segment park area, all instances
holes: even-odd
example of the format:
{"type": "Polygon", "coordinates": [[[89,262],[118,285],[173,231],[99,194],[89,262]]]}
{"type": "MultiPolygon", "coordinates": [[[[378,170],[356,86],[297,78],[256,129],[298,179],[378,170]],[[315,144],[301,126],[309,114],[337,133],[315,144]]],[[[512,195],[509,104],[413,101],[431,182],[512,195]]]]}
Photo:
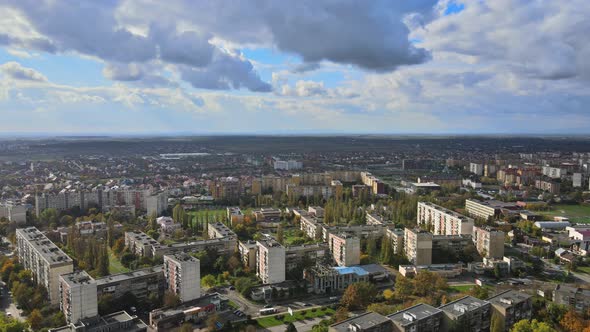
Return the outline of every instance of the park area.
{"type": "Polygon", "coordinates": [[[312,319],[320,317],[324,317],[327,318],[331,316],[335,313],[334,309],[327,307],[320,308],[312,308],[298,311],[294,311],[292,316],[288,313],[282,313],[270,316],[262,317],[257,319],[258,325],[263,328],[278,326],[282,324],[287,324],[298,321],[302,321],[308,319],[312,319]]]}
{"type": "Polygon", "coordinates": [[[590,223],[590,205],[572,205],[561,204],[557,205],[552,205],[551,210],[543,211],[537,212],[547,217],[546,219],[552,218],[556,216],[560,216],[569,218],[571,223],[590,223]]]}

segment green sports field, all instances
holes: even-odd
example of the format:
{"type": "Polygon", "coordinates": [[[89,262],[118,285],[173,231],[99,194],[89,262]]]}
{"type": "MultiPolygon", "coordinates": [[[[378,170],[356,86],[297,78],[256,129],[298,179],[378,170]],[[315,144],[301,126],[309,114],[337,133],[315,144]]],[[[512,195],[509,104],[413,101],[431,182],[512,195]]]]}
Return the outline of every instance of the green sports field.
{"type": "Polygon", "coordinates": [[[561,204],[559,205],[553,205],[549,211],[539,211],[539,213],[550,218],[557,216],[561,216],[569,218],[571,222],[580,223],[590,223],[590,205],[569,205],[561,204]]]}

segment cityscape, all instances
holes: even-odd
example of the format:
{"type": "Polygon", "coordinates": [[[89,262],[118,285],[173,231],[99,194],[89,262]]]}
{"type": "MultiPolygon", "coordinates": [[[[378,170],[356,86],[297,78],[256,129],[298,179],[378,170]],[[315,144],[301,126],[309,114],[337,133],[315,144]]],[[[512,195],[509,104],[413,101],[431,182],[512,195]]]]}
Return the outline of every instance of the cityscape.
{"type": "Polygon", "coordinates": [[[374,0],[242,0],[168,0],[0,0],[0,332],[590,332],[590,114],[586,108],[590,99],[590,6],[587,0],[374,0]]]}

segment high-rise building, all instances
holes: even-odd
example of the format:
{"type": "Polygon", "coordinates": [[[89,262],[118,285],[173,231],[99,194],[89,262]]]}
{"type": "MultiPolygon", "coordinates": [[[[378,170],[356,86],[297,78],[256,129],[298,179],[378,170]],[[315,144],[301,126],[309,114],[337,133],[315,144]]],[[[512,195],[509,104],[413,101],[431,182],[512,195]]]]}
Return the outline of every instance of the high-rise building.
{"type": "Polygon", "coordinates": [[[263,284],[270,284],[283,282],[286,278],[286,267],[285,256],[286,258],[285,248],[278,242],[271,238],[268,238],[257,241],[258,250],[256,258],[257,276],[262,280],[263,284]]]}
{"type": "Polygon", "coordinates": [[[164,273],[166,280],[168,290],[174,294],[178,295],[181,301],[186,302],[201,297],[200,284],[200,261],[196,258],[185,253],[175,253],[175,254],[163,256],[164,264],[164,273]]]}
{"type": "Polygon", "coordinates": [[[418,202],[417,209],[417,221],[418,225],[425,225],[430,229],[432,229],[434,235],[460,235],[471,234],[474,224],[474,220],[470,218],[435,204],[428,202],[418,202]]]}
{"type": "Polygon", "coordinates": [[[480,176],[484,175],[483,174],[484,168],[483,164],[470,162],[470,172],[480,176]]]}
{"type": "Polygon", "coordinates": [[[433,234],[429,232],[417,229],[405,228],[404,239],[404,249],[406,257],[415,265],[430,265],[432,262],[432,258],[433,234]]]}
{"type": "Polygon", "coordinates": [[[61,275],[59,278],[60,282],[59,289],[60,297],[59,295],[60,307],[68,323],[76,323],[81,320],[87,318],[91,318],[98,316],[97,291],[96,281],[84,271],[61,275]]]}
{"type": "Polygon", "coordinates": [[[17,225],[21,225],[26,223],[26,215],[27,209],[25,205],[15,204],[11,202],[6,202],[4,203],[0,203],[0,218],[5,218],[12,223],[17,225]]]}
{"type": "Polygon", "coordinates": [[[34,227],[16,229],[17,253],[20,263],[27,269],[31,270],[37,283],[43,285],[47,290],[51,304],[59,304],[59,277],[61,275],[73,272],[73,260],[36,228],[34,227]]]}
{"type": "Polygon", "coordinates": [[[501,259],[504,255],[505,232],[488,227],[479,227],[475,226],[473,229],[473,236],[472,238],[477,250],[483,257],[490,258],[494,258],[501,259]]]}
{"type": "Polygon", "coordinates": [[[360,264],[360,238],[350,233],[340,232],[336,233],[329,233],[328,242],[330,250],[334,259],[339,266],[351,266],[360,264]]]}

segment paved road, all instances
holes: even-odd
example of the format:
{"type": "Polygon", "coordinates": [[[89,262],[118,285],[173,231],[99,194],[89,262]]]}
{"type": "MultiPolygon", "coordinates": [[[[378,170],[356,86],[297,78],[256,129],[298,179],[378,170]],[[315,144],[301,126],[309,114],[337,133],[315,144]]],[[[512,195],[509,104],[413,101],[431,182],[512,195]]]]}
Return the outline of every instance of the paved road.
{"type": "Polygon", "coordinates": [[[16,308],[16,305],[8,294],[8,290],[3,282],[0,281],[0,287],[2,290],[2,296],[0,300],[0,310],[6,313],[10,313],[11,314],[13,318],[15,318],[19,320],[26,320],[26,317],[22,316],[21,317],[20,310],[16,308]]]}

